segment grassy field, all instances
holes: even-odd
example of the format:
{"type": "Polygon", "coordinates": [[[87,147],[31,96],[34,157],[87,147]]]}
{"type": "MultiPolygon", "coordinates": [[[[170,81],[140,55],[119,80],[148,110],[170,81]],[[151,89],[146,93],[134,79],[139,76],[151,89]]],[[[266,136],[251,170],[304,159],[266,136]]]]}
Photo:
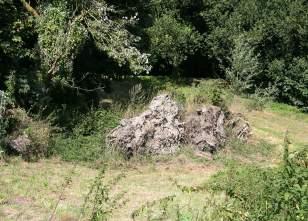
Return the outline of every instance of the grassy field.
{"type": "MultiPolygon", "coordinates": [[[[232,161],[248,164],[257,164],[265,167],[274,166],[280,161],[282,153],[282,145],[285,132],[289,130],[292,149],[307,146],[308,142],[308,115],[304,114],[289,106],[270,102],[263,111],[249,111],[247,107],[248,99],[234,97],[229,108],[234,112],[242,112],[251,124],[253,135],[248,145],[239,145],[230,143],[227,147],[214,157],[203,153],[195,153],[185,150],[175,156],[138,160],[133,159],[129,162],[120,162],[108,168],[102,182],[107,184],[116,179],[110,190],[110,198],[117,199],[118,194],[122,195],[110,216],[110,220],[118,221],[133,220],[132,215],[137,213],[143,206],[167,197],[171,197],[182,206],[183,210],[188,209],[188,214],[191,207],[202,210],[206,205],[209,211],[214,198],[216,203],[224,200],[224,196],[213,196],[205,197],[193,192],[181,190],[181,186],[193,187],[201,185],[232,161]]],[[[65,162],[55,158],[44,160],[34,163],[28,163],[18,158],[13,158],[8,162],[0,162],[0,220],[6,221],[11,220],[54,220],[67,221],[82,220],[82,209],[87,195],[95,178],[99,172],[99,168],[87,165],[65,162]]],[[[135,216],[134,220],[150,220],[148,213],[145,208],[142,215],[135,216]]],[[[155,214],[155,207],[151,213],[155,214]]]]}

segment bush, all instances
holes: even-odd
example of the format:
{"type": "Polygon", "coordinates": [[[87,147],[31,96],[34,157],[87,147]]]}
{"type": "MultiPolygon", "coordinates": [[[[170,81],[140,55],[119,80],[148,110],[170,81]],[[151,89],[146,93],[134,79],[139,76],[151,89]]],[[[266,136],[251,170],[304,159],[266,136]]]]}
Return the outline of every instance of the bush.
{"type": "Polygon", "coordinates": [[[241,93],[242,92],[252,92],[256,84],[255,83],[255,79],[260,73],[260,65],[258,59],[258,55],[255,55],[254,48],[252,48],[245,38],[245,36],[241,35],[235,40],[235,44],[234,48],[232,52],[231,63],[231,68],[227,69],[226,74],[228,79],[233,87],[234,91],[241,93]]]}
{"type": "Polygon", "coordinates": [[[57,135],[53,140],[53,150],[54,154],[58,154],[63,160],[70,161],[79,161],[92,162],[99,159],[103,152],[103,138],[99,136],[86,136],[78,135],[71,136],[57,135]]]}
{"type": "Polygon", "coordinates": [[[107,182],[105,178],[106,165],[103,165],[100,169],[99,173],[91,185],[90,189],[85,198],[84,201],[79,219],[85,220],[98,221],[105,221],[109,220],[110,216],[114,210],[121,208],[126,202],[124,198],[125,193],[121,192],[116,194],[110,194],[110,193],[122,178],[125,177],[125,174],[121,174],[117,176],[113,179],[111,181],[107,182]]]}
{"type": "Polygon", "coordinates": [[[33,120],[30,124],[25,130],[25,133],[28,134],[31,141],[31,144],[28,150],[28,152],[26,158],[29,160],[37,160],[40,158],[47,157],[51,154],[50,145],[50,140],[53,128],[52,127],[49,123],[50,122],[39,120],[33,120]]]}
{"type": "Polygon", "coordinates": [[[286,0],[265,1],[251,0],[230,0],[226,1],[214,0],[209,1],[204,1],[204,6],[202,14],[207,27],[206,32],[205,39],[208,56],[218,63],[216,71],[220,71],[226,74],[226,78],[230,81],[237,92],[245,92],[254,93],[255,89],[260,88],[266,88],[271,85],[275,85],[277,89],[276,99],[302,108],[307,110],[307,69],[308,62],[307,55],[307,43],[308,32],[302,31],[308,24],[308,14],[306,13],[308,6],[305,0],[290,1],[286,0]]]}
{"type": "Polygon", "coordinates": [[[198,87],[198,99],[206,103],[210,103],[212,105],[218,106],[222,108],[225,112],[228,109],[228,105],[230,105],[233,99],[229,96],[231,95],[228,91],[226,87],[226,81],[213,80],[211,81],[202,81],[198,87]]]}
{"type": "Polygon", "coordinates": [[[256,89],[254,93],[250,95],[249,96],[250,99],[248,103],[248,109],[249,111],[254,110],[263,111],[267,104],[268,104],[272,101],[273,101],[276,96],[278,91],[277,90],[276,86],[270,86],[270,87],[263,89],[259,89],[261,88],[256,89]]]}
{"type": "Polygon", "coordinates": [[[268,104],[268,99],[265,97],[261,96],[257,94],[253,94],[249,96],[250,100],[249,98],[248,106],[247,107],[249,111],[255,110],[258,111],[263,111],[266,106],[267,102],[268,104]]]}
{"type": "Polygon", "coordinates": [[[7,96],[0,90],[0,152],[2,151],[3,153],[4,145],[4,139],[6,135],[7,131],[8,124],[8,120],[5,117],[6,105],[7,107],[8,100],[7,96]]]}
{"type": "Polygon", "coordinates": [[[308,107],[308,76],[308,57],[296,57],[292,61],[288,61],[281,59],[276,59],[272,61],[269,65],[268,70],[268,75],[272,82],[274,82],[277,91],[276,98],[281,101],[286,101],[291,104],[299,107],[304,109],[308,107]]]}

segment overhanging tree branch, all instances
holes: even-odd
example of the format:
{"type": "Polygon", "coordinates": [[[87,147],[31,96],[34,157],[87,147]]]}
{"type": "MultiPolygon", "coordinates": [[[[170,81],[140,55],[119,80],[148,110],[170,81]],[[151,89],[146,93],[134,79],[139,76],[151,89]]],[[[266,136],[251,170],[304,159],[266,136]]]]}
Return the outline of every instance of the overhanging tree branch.
{"type": "Polygon", "coordinates": [[[35,17],[39,17],[39,15],[37,11],[27,2],[25,1],[27,0],[20,0],[23,5],[28,12],[35,17]]]}

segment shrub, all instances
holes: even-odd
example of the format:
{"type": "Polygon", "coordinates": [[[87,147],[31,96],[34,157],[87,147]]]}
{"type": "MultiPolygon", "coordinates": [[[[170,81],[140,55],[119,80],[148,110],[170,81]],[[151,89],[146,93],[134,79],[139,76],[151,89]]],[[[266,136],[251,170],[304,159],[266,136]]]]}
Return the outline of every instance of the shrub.
{"type": "Polygon", "coordinates": [[[210,1],[203,1],[204,7],[201,14],[204,19],[207,28],[205,37],[206,47],[206,52],[210,58],[214,58],[218,64],[216,70],[225,73],[227,78],[232,84],[234,88],[237,92],[246,92],[253,93],[256,88],[266,88],[271,84],[276,86],[278,92],[275,98],[278,100],[307,109],[307,69],[308,62],[307,55],[307,46],[306,42],[308,32],[302,31],[302,27],[307,27],[308,15],[306,12],[308,6],[305,0],[290,1],[284,0],[267,1],[249,0],[230,0],[226,1],[212,0],[210,1]]]}
{"type": "Polygon", "coordinates": [[[181,92],[183,91],[177,90],[175,90],[171,92],[171,94],[173,98],[174,100],[175,98],[175,101],[179,103],[179,104],[184,106],[185,105],[187,101],[187,97],[186,97],[185,93],[181,92]]]}
{"type": "Polygon", "coordinates": [[[224,111],[228,109],[228,105],[231,104],[232,100],[228,91],[226,87],[226,82],[217,80],[213,80],[211,81],[202,81],[198,87],[198,99],[203,101],[203,102],[212,104],[213,105],[221,107],[224,111]]]}
{"type": "Polygon", "coordinates": [[[248,105],[247,107],[249,111],[255,110],[258,111],[263,111],[265,107],[268,102],[268,99],[257,94],[253,94],[249,96],[250,100],[249,99],[248,105]]]}
{"type": "Polygon", "coordinates": [[[288,61],[281,59],[276,59],[271,62],[268,66],[268,76],[275,85],[277,91],[276,96],[277,100],[286,101],[291,104],[299,107],[304,109],[308,107],[308,77],[307,79],[308,73],[308,57],[295,57],[292,61],[288,61]]]}
{"type": "Polygon", "coordinates": [[[53,138],[53,153],[59,155],[63,160],[70,161],[79,161],[92,162],[99,159],[103,152],[103,138],[97,135],[84,136],[80,135],[64,136],[66,135],[58,135],[53,138]]]}
{"type": "Polygon", "coordinates": [[[111,195],[110,193],[114,186],[124,177],[124,173],[119,175],[110,181],[108,182],[105,181],[105,177],[106,165],[103,165],[103,168],[102,168],[92,184],[89,191],[84,200],[84,204],[83,204],[81,213],[79,219],[80,220],[102,221],[109,220],[110,216],[114,210],[120,207],[125,204],[125,199],[123,201],[124,193],[120,192],[121,193],[111,195]]]}
{"type": "Polygon", "coordinates": [[[267,104],[273,100],[277,93],[277,89],[276,86],[270,86],[270,87],[263,89],[259,89],[261,88],[256,89],[254,93],[250,95],[249,96],[250,99],[248,103],[248,109],[249,111],[254,110],[263,111],[267,104]]]}
{"type": "Polygon", "coordinates": [[[52,128],[49,123],[45,121],[36,120],[31,122],[25,130],[25,133],[28,134],[31,141],[31,144],[27,150],[23,155],[24,158],[29,161],[35,161],[41,158],[46,157],[50,155],[50,140],[52,129],[52,128]]]}
{"type": "Polygon", "coordinates": [[[147,30],[150,40],[150,50],[152,57],[155,62],[162,60],[167,64],[173,67],[179,67],[182,62],[186,60],[188,55],[194,54],[197,49],[200,48],[200,44],[202,39],[201,35],[191,26],[180,21],[176,19],[175,15],[169,14],[164,14],[156,19],[152,27],[147,30]]]}
{"type": "Polygon", "coordinates": [[[210,95],[210,100],[213,105],[221,107],[223,110],[227,110],[226,102],[225,101],[222,97],[222,91],[220,89],[216,88],[215,87],[212,91],[212,93],[210,95]]]}
{"type": "Polygon", "coordinates": [[[8,124],[8,120],[5,117],[6,105],[7,107],[8,100],[7,96],[0,90],[0,152],[3,152],[4,140],[5,136],[6,136],[8,124]]]}

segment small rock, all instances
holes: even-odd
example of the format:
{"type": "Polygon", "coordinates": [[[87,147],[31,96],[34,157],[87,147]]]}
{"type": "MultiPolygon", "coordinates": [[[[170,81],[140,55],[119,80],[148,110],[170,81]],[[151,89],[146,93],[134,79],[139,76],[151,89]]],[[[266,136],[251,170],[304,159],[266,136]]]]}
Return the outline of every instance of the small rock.
{"type": "Polygon", "coordinates": [[[16,151],[21,154],[26,152],[28,147],[31,145],[31,141],[28,136],[27,134],[22,134],[24,135],[20,135],[16,138],[11,140],[9,140],[8,144],[10,148],[16,151]]]}
{"type": "Polygon", "coordinates": [[[251,134],[251,128],[249,123],[244,117],[242,114],[231,114],[229,118],[226,123],[226,127],[230,129],[231,129],[232,135],[239,139],[243,141],[247,141],[251,134]]]}

